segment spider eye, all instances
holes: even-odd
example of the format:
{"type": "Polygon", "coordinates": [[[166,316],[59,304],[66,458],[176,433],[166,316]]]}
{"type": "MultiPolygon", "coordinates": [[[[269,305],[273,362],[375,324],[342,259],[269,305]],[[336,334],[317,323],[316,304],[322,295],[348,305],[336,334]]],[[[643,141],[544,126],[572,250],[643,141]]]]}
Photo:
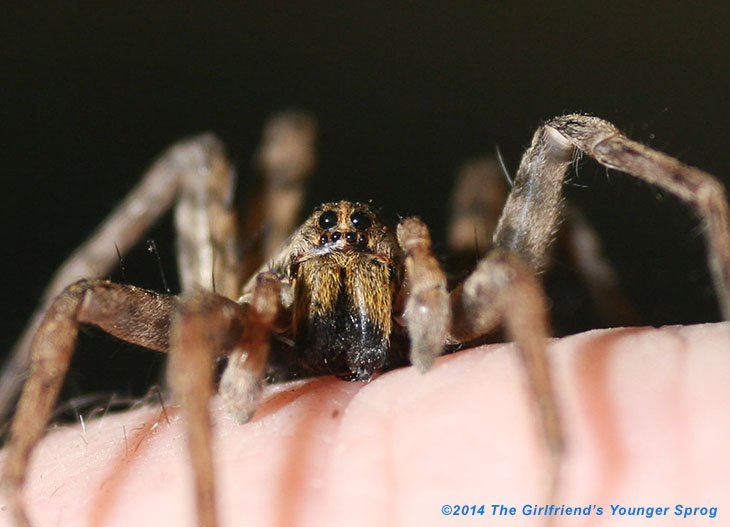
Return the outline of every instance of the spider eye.
{"type": "Polygon", "coordinates": [[[322,213],[319,218],[319,226],[324,229],[329,229],[337,224],[337,215],[335,211],[329,210],[322,213]]]}
{"type": "Polygon", "coordinates": [[[356,211],[351,215],[350,219],[354,227],[358,230],[362,231],[367,229],[371,226],[372,222],[371,218],[365,213],[360,211],[356,211]]]}

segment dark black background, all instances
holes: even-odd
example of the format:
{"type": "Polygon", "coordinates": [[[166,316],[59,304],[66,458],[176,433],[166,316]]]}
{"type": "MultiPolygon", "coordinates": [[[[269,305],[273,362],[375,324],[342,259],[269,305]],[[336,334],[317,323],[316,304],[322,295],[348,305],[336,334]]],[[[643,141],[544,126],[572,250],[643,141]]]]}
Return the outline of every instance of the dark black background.
{"type": "MultiPolygon", "coordinates": [[[[657,3],[650,7],[631,2],[612,2],[601,8],[551,2],[451,2],[290,2],[227,3],[208,6],[113,5],[42,8],[5,8],[0,35],[2,50],[2,204],[3,350],[9,349],[55,268],[132,186],[145,166],[172,141],[202,130],[214,130],[225,140],[245,179],[264,118],[276,110],[297,105],[315,112],[320,122],[320,162],[308,203],[345,198],[375,201],[389,218],[418,213],[432,226],[438,247],[443,248],[446,203],[454,170],[464,158],[499,146],[512,172],[540,121],[561,113],[579,111],[608,118],[633,137],[728,180],[730,13],[726,2],[657,3]]],[[[671,197],[586,161],[567,190],[599,227],[606,249],[642,319],[651,325],[717,320],[718,314],[706,268],[701,227],[692,212],[671,197]]],[[[160,290],[161,278],[155,258],[142,249],[127,256],[124,281],[160,290]]],[[[150,234],[157,242],[169,280],[174,282],[174,261],[168,221],[150,234]]],[[[118,345],[99,362],[114,364],[114,356],[138,352],[118,345]]],[[[100,376],[125,376],[112,368],[100,376]]],[[[80,385],[86,376],[74,373],[80,385]]]]}

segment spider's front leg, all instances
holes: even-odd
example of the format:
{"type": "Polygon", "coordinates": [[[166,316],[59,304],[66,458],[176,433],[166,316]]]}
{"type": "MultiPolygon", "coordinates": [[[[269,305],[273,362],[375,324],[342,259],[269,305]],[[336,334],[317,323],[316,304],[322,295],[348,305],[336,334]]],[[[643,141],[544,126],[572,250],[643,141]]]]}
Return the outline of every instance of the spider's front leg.
{"type": "Polygon", "coordinates": [[[230,384],[235,386],[235,395],[241,398],[234,409],[252,412],[258,403],[258,396],[268,354],[269,330],[278,310],[279,280],[266,272],[258,278],[250,304],[242,306],[223,296],[197,289],[181,299],[102,280],[84,280],[70,286],[52,303],[34,338],[31,348],[32,358],[31,372],[22,394],[11,429],[2,478],[17,525],[30,525],[22,504],[21,493],[32,451],[42,434],[64,380],[75,346],[79,325],[94,325],[120,339],[161,352],[170,351],[169,380],[187,419],[190,453],[194,469],[200,527],[216,526],[214,502],[211,427],[208,403],[213,391],[214,358],[229,353],[236,359],[230,362],[221,390],[224,396],[231,394],[230,384]]]}
{"type": "Polygon", "coordinates": [[[536,273],[546,266],[548,247],[556,231],[561,207],[562,187],[567,171],[576,149],[592,157],[604,166],[624,172],[666,191],[693,206],[704,223],[710,266],[719,303],[724,319],[730,319],[730,212],[724,186],[713,176],[696,168],[688,166],[669,156],[628,138],[611,123],[595,117],[574,114],[554,118],[538,129],[529,148],[523,156],[516,178],[494,238],[495,246],[517,251],[536,273]]]}
{"type": "Polygon", "coordinates": [[[271,273],[261,273],[257,278],[251,302],[242,306],[222,296],[202,290],[194,291],[182,301],[179,309],[174,313],[170,330],[170,359],[167,373],[169,382],[183,409],[187,424],[189,449],[195,476],[195,487],[199,527],[212,527],[217,526],[214,485],[214,472],[212,456],[212,426],[209,408],[209,400],[213,393],[215,362],[215,356],[230,355],[229,362],[221,382],[220,391],[227,409],[241,421],[246,421],[258,405],[262,382],[269,353],[269,338],[272,324],[278,312],[280,283],[271,273]]]}
{"type": "Polygon", "coordinates": [[[548,333],[546,304],[541,285],[534,275],[546,267],[550,245],[557,231],[561,214],[563,182],[577,148],[607,167],[618,169],[672,193],[695,206],[706,226],[710,265],[724,318],[730,318],[730,216],[724,187],[713,177],[624,136],[611,124],[598,118],[579,115],[567,115],[550,120],[536,131],[531,145],[522,158],[514,183],[493,238],[495,250],[484,258],[470,277],[452,293],[453,324],[452,337],[458,341],[468,341],[487,332],[500,323],[504,325],[510,337],[519,344],[529,379],[539,406],[545,432],[554,460],[552,489],[556,490],[558,472],[563,442],[546,354],[546,340],[548,333]]]}
{"type": "Polygon", "coordinates": [[[550,335],[547,304],[542,284],[533,274],[545,265],[547,249],[554,235],[561,215],[560,204],[562,177],[572,158],[572,149],[562,144],[546,143],[543,132],[538,132],[532,147],[525,155],[494,235],[494,249],[481,259],[473,273],[459,286],[451,292],[451,308],[454,316],[449,338],[455,342],[466,343],[494,331],[499,325],[503,326],[509,339],[517,343],[533,395],[538,407],[544,437],[550,453],[551,460],[548,499],[553,499],[558,491],[560,464],[564,447],[564,439],[547,354],[547,342],[550,335]],[[540,178],[526,178],[524,173],[540,171],[540,178]],[[516,239],[520,243],[504,243],[516,239]]]}
{"type": "Polygon", "coordinates": [[[538,409],[546,442],[551,454],[552,467],[549,497],[553,499],[558,483],[558,472],[564,444],[564,440],[547,355],[547,343],[550,336],[547,303],[542,285],[518,254],[510,251],[495,249],[482,259],[473,273],[451,293],[451,305],[453,316],[450,338],[457,342],[469,342],[489,333],[501,325],[505,328],[507,337],[518,344],[521,356],[538,409]]]}

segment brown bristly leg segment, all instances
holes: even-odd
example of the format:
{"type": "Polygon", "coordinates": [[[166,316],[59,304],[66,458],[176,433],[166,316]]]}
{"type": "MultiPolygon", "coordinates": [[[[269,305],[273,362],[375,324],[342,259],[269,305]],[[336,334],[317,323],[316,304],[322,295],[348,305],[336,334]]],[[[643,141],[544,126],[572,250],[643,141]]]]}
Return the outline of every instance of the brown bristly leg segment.
{"type": "MultiPolygon", "coordinates": [[[[218,168],[228,164],[220,158],[210,159],[223,153],[222,147],[217,139],[208,133],[174,144],[163,153],[146,172],[140,182],[115,209],[85,243],[78,247],[59,269],[46,289],[42,299],[12,351],[0,378],[0,418],[10,411],[12,403],[24,380],[30,361],[30,344],[50,304],[63,289],[77,280],[101,277],[108,274],[118,263],[119,255],[125,255],[143,234],[171,205],[180,192],[181,187],[189,178],[199,174],[218,173],[218,168]]],[[[195,281],[190,270],[191,265],[181,270],[185,287],[195,281]]],[[[212,268],[199,272],[207,282],[211,282],[212,268]]],[[[227,252],[217,260],[228,262],[227,252]]],[[[190,257],[195,261],[197,257],[190,257]]]]}
{"type": "Polygon", "coordinates": [[[280,250],[284,242],[301,221],[300,215],[306,192],[306,185],[316,166],[316,152],[315,146],[317,131],[315,119],[310,115],[301,111],[291,110],[272,116],[265,125],[261,144],[255,155],[255,163],[258,180],[255,188],[248,197],[242,224],[242,244],[245,248],[242,252],[240,264],[243,276],[251,276],[280,250]]]}
{"type": "Polygon", "coordinates": [[[397,240],[405,254],[405,287],[407,296],[404,314],[410,338],[410,362],[422,372],[427,371],[436,357],[442,353],[451,322],[449,296],[446,286],[446,276],[431,250],[431,239],[427,227],[419,219],[411,217],[403,220],[397,225],[397,240]]]}
{"type": "Polygon", "coordinates": [[[538,410],[545,440],[549,450],[551,463],[549,498],[553,498],[558,489],[560,462],[564,448],[564,442],[547,355],[549,331],[547,303],[542,286],[531,270],[516,253],[495,249],[482,260],[460,288],[452,293],[452,305],[454,309],[454,324],[452,328],[451,339],[463,342],[476,338],[489,328],[501,322],[509,339],[517,343],[538,410]],[[472,325],[456,323],[461,315],[472,317],[476,322],[472,325]]]}
{"type": "Polygon", "coordinates": [[[494,245],[501,248],[516,251],[535,272],[543,271],[548,261],[548,248],[556,234],[561,214],[562,186],[573,155],[573,148],[565,141],[556,140],[553,136],[557,134],[546,127],[542,127],[537,130],[529,147],[524,154],[513,183],[513,187],[506,202],[494,235],[494,245]]]}
{"type": "Polygon", "coordinates": [[[121,339],[159,351],[167,351],[170,315],[176,306],[176,300],[172,297],[100,280],[83,280],[68,287],[49,307],[32,341],[30,375],[24,387],[11,428],[3,472],[3,484],[8,490],[9,500],[17,523],[23,526],[28,525],[21,499],[21,489],[26,476],[29,459],[33,449],[42,435],[64,380],[75,347],[79,324],[92,324],[121,339]]]}
{"type": "MultiPolygon", "coordinates": [[[[209,402],[214,390],[215,357],[226,354],[231,355],[234,372],[244,377],[238,379],[237,394],[253,404],[258,402],[258,382],[263,375],[268,352],[270,327],[278,309],[278,280],[271,275],[264,275],[259,278],[254,291],[252,303],[247,306],[241,306],[223,296],[201,290],[195,290],[184,299],[174,315],[170,331],[170,355],[167,373],[169,384],[182,407],[188,430],[188,445],[193,466],[199,527],[213,527],[217,525],[212,454],[212,427],[209,402]]],[[[227,372],[228,377],[222,381],[230,387],[231,374],[227,372]]]]}
{"type": "Polygon", "coordinates": [[[175,208],[178,265],[182,290],[189,291],[197,286],[233,299],[240,293],[242,278],[237,264],[240,253],[238,242],[238,220],[235,210],[235,197],[236,175],[226,154],[223,144],[212,135],[206,135],[198,138],[190,147],[185,163],[179,167],[180,192],[175,208]]]}

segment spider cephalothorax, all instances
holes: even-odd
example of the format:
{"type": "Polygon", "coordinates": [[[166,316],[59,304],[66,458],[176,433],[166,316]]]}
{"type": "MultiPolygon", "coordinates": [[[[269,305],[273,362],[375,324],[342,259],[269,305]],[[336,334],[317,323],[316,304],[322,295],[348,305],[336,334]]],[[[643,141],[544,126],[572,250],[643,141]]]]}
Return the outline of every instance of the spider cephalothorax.
{"type": "MultiPolygon", "coordinates": [[[[546,354],[548,330],[547,304],[537,275],[547,264],[549,249],[561,216],[563,181],[577,150],[692,203],[705,223],[712,272],[724,316],[730,317],[730,214],[723,186],[711,176],[627,138],[612,125],[595,117],[568,115],[552,119],[539,128],[524,155],[498,222],[483,220],[495,226],[490,249],[463,283],[448,291],[444,272],[432,252],[426,224],[413,217],[401,220],[393,234],[368,205],[343,201],[321,205],[297,230],[294,223],[302,201],[303,183],[314,165],[314,123],[308,116],[287,114],[272,121],[258,156],[265,179],[243,218],[238,218],[230,197],[235,178],[221,143],[209,134],[176,144],[156,162],[140,184],[87,244],[81,247],[60,271],[29,333],[19,344],[20,356],[34,358],[12,425],[3,476],[18,525],[28,525],[20,497],[31,451],[41,436],[66,373],[80,325],[94,325],[119,338],[169,354],[168,380],[187,418],[190,454],[194,469],[199,526],[216,526],[209,401],[214,389],[216,358],[226,356],[229,361],[217,387],[228,410],[240,421],[247,421],[258,407],[262,383],[267,376],[291,377],[332,373],[362,380],[405,359],[425,372],[448,343],[457,345],[478,339],[503,325],[507,338],[516,341],[538,411],[546,442],[553,461],[547,500],[554,498],[563,448],[563,436],[546,354]],[[91,277],[68,285],[92,268],[101,276],[117,261],[117,246],[124,252],[171,203],[177,202],[176,212],[182,296],[163,295],[91,277]]],[[[482,215],[474,213],[475,191],[458,192],[470,203],[461,218],[454,216],[462,241],[482,215]]],[[[605,273],[593,273],[597,294],[609,299],[605,273]]],[[[585,266],[595,269],[596,254],[588,254],[585,266]]],[[[492,199],[476,199],[488,209],[492,199]]]]}

